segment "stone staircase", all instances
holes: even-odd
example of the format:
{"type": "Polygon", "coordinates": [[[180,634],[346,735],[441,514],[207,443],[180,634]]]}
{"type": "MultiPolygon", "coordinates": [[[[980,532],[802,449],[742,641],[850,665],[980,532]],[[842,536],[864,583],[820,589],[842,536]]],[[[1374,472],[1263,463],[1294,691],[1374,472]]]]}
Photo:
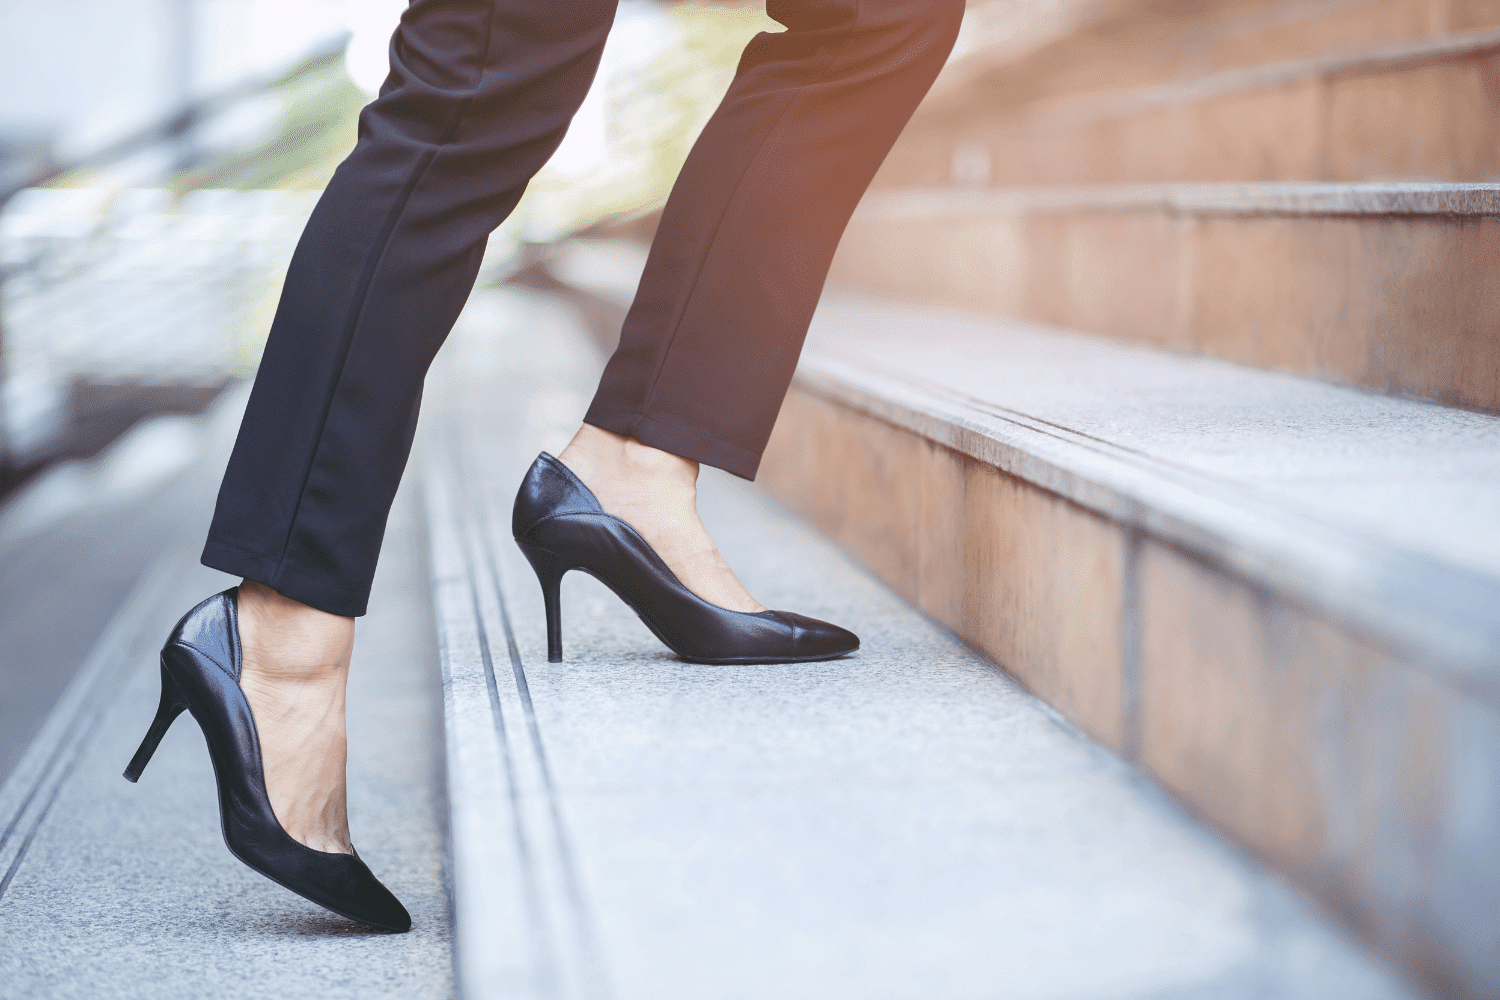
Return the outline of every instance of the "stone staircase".
{"type": "Polygon", "coordinates": [[[894,152],[846,241],[836,277],[870,291],[1037,321],[1479,409],[1500,409],[1500,339],[1492,334],[1496,189],[1489,182],[1500,176],[1496,79],[1500,13],[1479,5],[1413,2],[1150,4],[1129,1],[1103,5],[1097,22],[1011,62],[988,66],[982,50],[959,62],[947,86],[932,95],[894,152]]]}
{"type": "MultiPolygon", "coordinates": [[[[140,501],[167,509],[170,530],[0,789],[0,1000],[88,997],[423,997],[684,1000],[767,998],[1087,1000],[1415,1000],[1420,989],[997,669],[841,552],[839,546],[753,486],[709,469],[702,478],[699,508],[747,587],[767,602],[846,623],[865,640],[856,656],[817,665],[701,667],[676,660],[616,596],[581,573],[563,583],[566,662],[547,663],[540,589],[507,530],[512,491],[538,449],[558,450],[574,430],[602,364],[587,318],[557,294],[494,287],[478,289],[432,369],[414,462],[391,517],[369,616],[360,623],[349,699],[351,824],[362,854],[413,912],[411,934],[372,933],[255,875],[222,849],[211,765],[195,726],[174,725],[139,785],[119,776],[158,700],[157,644],[184,608],[233,581],[194,564],[244,393],[229,395],[203,432],[201,459],[140,501]]],[[[640,260],[627,246],[572,245],[555,269],[619,300],[640,260]]],[[[140,511],[127,503],[73,527],[74,538],[140,531],[140,511]]],[[[56,566],[37,576],[78,605],[56,566]]],[[[0,511],[0,557],[13,527],[14,507],[0,511]]],[[[887,304],[850,328],[902,317],[887,304]]],[[[56,627],[41,623],[30,636],[56,649],[56,627]]],[[[0,697],[28,685],[8,675],[0,697]]]]}
{"type": "MultiPolygon", "coordinates": [[[[851,626],[865,641],[855,657],[821,664],[701,668],[675,660],[612,593],[583,574],[569,574],[563,589],[565,663],[547,663],[540,590],[508,531],[513,487],[540,448],[555,452],[569,439],[601,364],[585,320],[627,300],[642,262],[629,245],[571,243],[550,262],[553,275],[595,297],[576,311],[556,295],[501,288],[477,291],[432,370],[412,474],[424,497],[444,689],[455,949],[460,992],[465,997],[653,998],[1137,998],[1406,998],[1421,994],[1272,877],[1233,850],[926,616],[842,555],[836,545],[748,484],[706,469],[699,505],[721,549],[749,588],[774,607],[793,607],[851,626]]],[[[859,507],[872,540],[892,523],[874,493],[859,507]]],[[[1059,671],[1099,669],[1098,654],[1077,642],[1059,671]]],[[[902,318],[884,302],[848,329],[902,318]]],[[[849,490],[870,490],[871,481],[845,463],[849,490]]],[[[920,485],[920,477],[886,489],[890,501],[920,485]]]]}
{"type": "MultiPolygon", "coordinates": [[[[1465,2],[1118,3],[1063,5],[1026,50],[973,44],[916,116],[848,230],[802,366],[763,466],[763,480],[911,601],[1321,902],[1442,996],[1500,996],[1500,428],[1500,230],[1499,95],[1500,7],[1465,2]]],[[[974,21],[1006,15],[979,2],[974,21]]]]}
{"type": "Polygon", "coordinates": [[[351,703],[351,808],[362,847],[418,916],[411,936],[364,935],[243,869],[218,846],[211,771],[191,726],[175,727],[140,787],[117,776],[154,704],[154,644],[184,606],[230,581],[191,567],[228,437],[180,490],[183,528],[106,630],[0,794],[0,997],[260,995],[538,997],[1309,997],[1500,996],[1500,394],[1489,275],[1500,186],[1491,185],[1488,73],[1500,12],[1480,3],[1043,3],[1019,9],[973,0],[969,50],[922,111],[852,225],[760,477],[787,507],[723,477],[704,476],[704,516],[745,583],[766,601],[847,623],[866,639],[857,658],[792,670],[693,668],[665,654],[620,601],[577,573],[564,586],[569,662],[547,664],[536,584],[505,532],[513,486],[538,448],[559,449],[585,405],[601,361],[584,330],[624,308],[642,260],[632,243],[570,241],[546,264],[589,308],[518,289],[480,289],[434,368],[409,486],[398,505],[351,703]],[[442,669],[443,749],[432,727],[434,666],[442,669]]]}

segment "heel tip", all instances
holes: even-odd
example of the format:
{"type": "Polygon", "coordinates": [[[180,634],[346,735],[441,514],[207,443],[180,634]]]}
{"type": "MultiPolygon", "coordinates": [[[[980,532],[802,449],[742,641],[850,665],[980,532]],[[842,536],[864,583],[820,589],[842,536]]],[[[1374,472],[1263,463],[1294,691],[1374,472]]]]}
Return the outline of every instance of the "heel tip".
{"type": "Polygon", "coordinates": [[[130,769],[126,769],[122,774],[125,780],[135,784],[140,776],[140,772],[134,772],[130,769]]]}
{"type": "Polygon", "coordinates": [[[548,658],[548,663],[559,663],[563,662],[563,657],[561,653],[549,653],[548,658]]]}

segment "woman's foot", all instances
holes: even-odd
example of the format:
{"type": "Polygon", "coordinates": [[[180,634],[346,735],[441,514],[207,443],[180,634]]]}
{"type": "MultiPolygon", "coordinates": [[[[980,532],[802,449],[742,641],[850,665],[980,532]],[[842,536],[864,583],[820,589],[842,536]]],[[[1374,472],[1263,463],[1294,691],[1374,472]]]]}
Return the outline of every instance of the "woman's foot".
{"type": "Polygon", "coordinates": [[[748,594],[723,559],[696,512],[696,486],[698,463],[584,423],[558,458],[593,493],[607,513],[633,526],[688,589],[709,603],[732,611],[759,612],[767,609],[748,594]]]}
{"type": "Polygon", "coordinates": [[[242,650],[240,685],[250,705],[259,738],[269,801],[282,828],[298,843],[323,852],[352,854],[346,811],[346,767],[345,688],[354,635],[354,619],[328,614],[292,600],[261,584],[246,580],[238,590],[238,621],[242,650]]]}

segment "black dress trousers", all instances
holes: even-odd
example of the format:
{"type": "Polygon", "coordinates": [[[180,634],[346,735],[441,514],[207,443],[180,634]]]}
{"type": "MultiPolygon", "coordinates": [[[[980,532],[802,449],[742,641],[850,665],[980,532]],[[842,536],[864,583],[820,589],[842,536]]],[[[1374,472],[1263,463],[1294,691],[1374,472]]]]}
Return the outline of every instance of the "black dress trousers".
{"type": "MultiPolygon", "coordinates": [[[[297,248],[218,501],[202,562],[333,614],[363,615],[388,515],[411,445],[426,371],[471,290],[488,235],[512,211],[529,179],[552,155],[589,87],[615,10],[615,0],[413,0],[391,42],[391,76],[360,118],[359,141],[320,199],[297,248]]],[[[769,0],[768,13],[788,29],[752,39],[723,102],[698,139],[669,199],[634,303],[585,421],[605,429],[752,478],[789,383],[834,250],[859,197],[949,54],[963,12],[963,0],[769,0]]]]}

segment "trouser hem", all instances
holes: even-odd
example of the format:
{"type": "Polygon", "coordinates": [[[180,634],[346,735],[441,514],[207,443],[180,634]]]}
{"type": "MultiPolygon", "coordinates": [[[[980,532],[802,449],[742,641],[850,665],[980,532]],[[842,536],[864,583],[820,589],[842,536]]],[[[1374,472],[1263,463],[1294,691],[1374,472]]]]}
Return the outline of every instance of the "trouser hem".
{"type": "Polygon", "coordinates": [[[762,454],[723,440],[710,431],[685,425],[670,418],[655,418],[636,415],[599,412],[592,408],[584,417],[584,422],[619,435],[633,438],[640,442],[697,462],[715,467],[747,480],[754,480],[762,454]]]}
{"type": "Polygon", "coordinates": [[[209,538],[199,560],[207,567],[262,584],[291,599],[328,613],[345,617],[361,617],[367,612],[368,590],[350,591],[328,586],[327,574],[316,575],[304,573],[292,566],[278,565],[278,560],[209,538]]]}

